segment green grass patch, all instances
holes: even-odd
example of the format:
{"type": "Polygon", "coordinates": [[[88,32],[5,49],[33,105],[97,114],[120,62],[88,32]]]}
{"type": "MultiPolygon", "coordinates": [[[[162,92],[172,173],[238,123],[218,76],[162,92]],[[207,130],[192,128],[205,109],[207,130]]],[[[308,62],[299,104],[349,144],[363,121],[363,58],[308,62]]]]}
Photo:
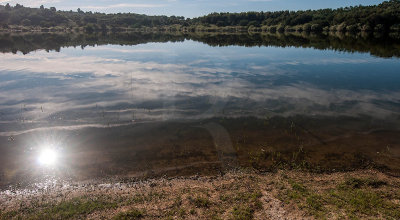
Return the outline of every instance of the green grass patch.
{"type": "Polygon", "coordinates": [[[331,190],[327,195],[328,201],[339,209],[344,209],[348,217],[361,216],[373,216],[377,217],[382,216],[386,219],[400,219],[400,206],[394,203],[389,199],[385,198],[385,194],[375,189],[379,187],[387,184],[386,182],[373,179],[348,178],[335,189],[331,190]]]}
{"type": "Polygon", "coordinates": [[[211,201],[207,198],[200,196],[199,196],[195,198],[189,198],[189,199],[193,205],[194,204],[197,208],[209,208],[211,205],[211,201]]]}
{"type": "Polygon", "coordinates": [[[233,207],[232,214],[234,220],[249,220],[253,219],[254,211],[255,211],[252,207],[248,206],[240,205],[242,206],[237,206],[233,207]]]}
{"type": "Polygon", "coordinates": [[[287,177],[288,184],[289,182],[290,187],[283,190],[279,197],[283,201],[286,203],[289,203],[293,201],[298,204],[300,208],[304,208],[307,213],[316,217],[321,217],[326,215],[326,210],[324,206],[324,198],[308,189],[304,184],[297,182],[287,177]]]}
{"type": "Polygon", "coordinates": [[[98,210],[112,209],[118,207],[118,203],[113,202],[111,198],[100,197],[98,198],[90,199],[79,197],[67,201],[63,201],[59,203],[55,204],[48,204],[43,208],[36,212],[29,214],[28,219],[67,219],[76,218],[80,216],[85,216],[98,210]]]}
{"type": "Polygon", "coordinates": [[[0,219],[3,220],[7,220],[12,218],[18,215],[18,212],[16,211],[12,211],[6,212],[0,211],[0,219]]]}
{"type": "Polygon", "coordinates": [[[166,196],[164,192],[158,192],[152,191],[148,193],[139,193],[132,196],[129,200],[130,203],[141,203],[150,202],[156,200],[165,198],[166,196]]]}
{"type": "Polygon", "coordinates": [[[293,202],[303,209],[309,214],[319,219],[323,219],[328,218],[329,212],[344,213],[345,217],[352,219],[371,217],[389,219],[400,219],[400,206],[394,203],[389,199],[385,197],[385,193],[382,193],[382,186],[387,186],[387,183],[383,181],[371,178],[358,178],[350,177],[341,182],[337,187],[322,191],[318,193],[314,192],[304,185],[289,178],[285,178],[289,187],[284,188],[279,194],[279,198],[286,203],[290,203],[293,202]]]}
{"type": "Polygon", "coordinates": [[[366,179],[359,178],[349,177],[339,186],[344,189],[349,188],[353,188],[351,189],[366,187],[378,188],[382,186],[387,185],[387,183],[383,181],[371,178],[364,178],[366,179]]]}
{"type": "Polygon", "coordinates": [[[112,219],[115,220],[122,220],[135,219],[139,219],[144,217],[145,213],[144,211],[137,209],[133,209],[126,212],[122,212],[117,215],[112,219]]]}

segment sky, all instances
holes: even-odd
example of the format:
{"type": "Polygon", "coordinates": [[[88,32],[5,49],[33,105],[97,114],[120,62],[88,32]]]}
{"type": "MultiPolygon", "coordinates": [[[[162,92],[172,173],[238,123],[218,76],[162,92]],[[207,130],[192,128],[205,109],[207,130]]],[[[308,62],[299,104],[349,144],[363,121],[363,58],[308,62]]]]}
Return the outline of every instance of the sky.
{"type": "Polygon", "coordinates": [[[381,3],[384,0],[0,0],[0,4],[4,4],[9,3],[14,6],[17,3],[30,7],[38,7],[43,4],[46,8],[54,6],[59,10],[76,10],[78,7],[85,11],[102,12],[109,13],[128,12],[151,15],[173,15],[189,17],[195,17],[205,15],[214,12],[232,12],[255,11],[299,10],[327,8],[334,8],[358,5],[372,5],[381,3]]]}

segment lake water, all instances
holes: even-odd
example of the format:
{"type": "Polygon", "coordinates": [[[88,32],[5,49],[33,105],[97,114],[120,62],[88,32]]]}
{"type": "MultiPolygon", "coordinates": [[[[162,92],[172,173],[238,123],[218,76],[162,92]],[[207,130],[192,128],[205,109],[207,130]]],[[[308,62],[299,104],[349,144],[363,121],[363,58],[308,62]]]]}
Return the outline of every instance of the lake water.
{"type": "Polygon", "coordinates": [[[400,175],[400,76],[399,43],[395,40],[307,36],[217,35],[191,36],[149,35],[77,36],[51,34],[43,35],[8,35],[0,35],[0,96],[0,186],[25,185],[50,179],[83,180],[102,178],[124,178],[168,175],[217,174],[225,170],[250,167],[263,171],[287,168],[327,171],[377,168],[394,175],[400,175]]]}

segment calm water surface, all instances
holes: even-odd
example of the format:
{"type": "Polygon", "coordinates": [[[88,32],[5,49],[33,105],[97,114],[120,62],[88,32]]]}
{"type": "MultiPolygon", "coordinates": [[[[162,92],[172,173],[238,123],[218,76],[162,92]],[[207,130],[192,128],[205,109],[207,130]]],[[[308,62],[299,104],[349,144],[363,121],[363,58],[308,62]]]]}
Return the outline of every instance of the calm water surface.
{"type": "Polygon", "coordinates": [[[3,51],[0,55],[0,186],[24,185],[52,178],[70,180],[84,180],[96,178],[119,178],[160,175],[214,174],[231,168],[250,167],[261,170],[273,170],[279,168],[299,168],[319,171],[332,170],[349,170],[369,167],[378,168],[395,175],[400,175],[400,60],[394,56],[382,58],[365,51],[341,52],[336,50],[294,47],[257,46],[253,47],[233,46],[213,47],[196,40],[184,39],[178,42],[148,43],[126,46],[107,44],[84,47],[63,47],[58,51],[48,51],[38,48],[27,53],[3,51]]]}

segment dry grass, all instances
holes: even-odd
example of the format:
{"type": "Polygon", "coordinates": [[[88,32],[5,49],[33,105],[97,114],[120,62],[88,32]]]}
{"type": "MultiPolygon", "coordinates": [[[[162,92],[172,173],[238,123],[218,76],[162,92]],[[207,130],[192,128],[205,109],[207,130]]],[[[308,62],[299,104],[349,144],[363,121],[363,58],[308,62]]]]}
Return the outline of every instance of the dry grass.
{"type": "Polygon", "coordinates": [[[297,219],[301,218],[316,219],[363,219],[367,218],[380,219],[400,219],[400,179],[371,170],[328,174],[317,174],[295,171],[280,171],[274,173],[258,174],[251,171],[232,172],[222,176],[204,177],[194,177],[150,180],[126,183],[98,184],[75,184],[60,186],[45,190],[37,191],[24,191],[4,192],[0,193],[1,210],[0,215],[2,219],[75,219],[79,218],[94,219],[102,218],[107,219],[257,219],[280,218],[297,219]]]}

